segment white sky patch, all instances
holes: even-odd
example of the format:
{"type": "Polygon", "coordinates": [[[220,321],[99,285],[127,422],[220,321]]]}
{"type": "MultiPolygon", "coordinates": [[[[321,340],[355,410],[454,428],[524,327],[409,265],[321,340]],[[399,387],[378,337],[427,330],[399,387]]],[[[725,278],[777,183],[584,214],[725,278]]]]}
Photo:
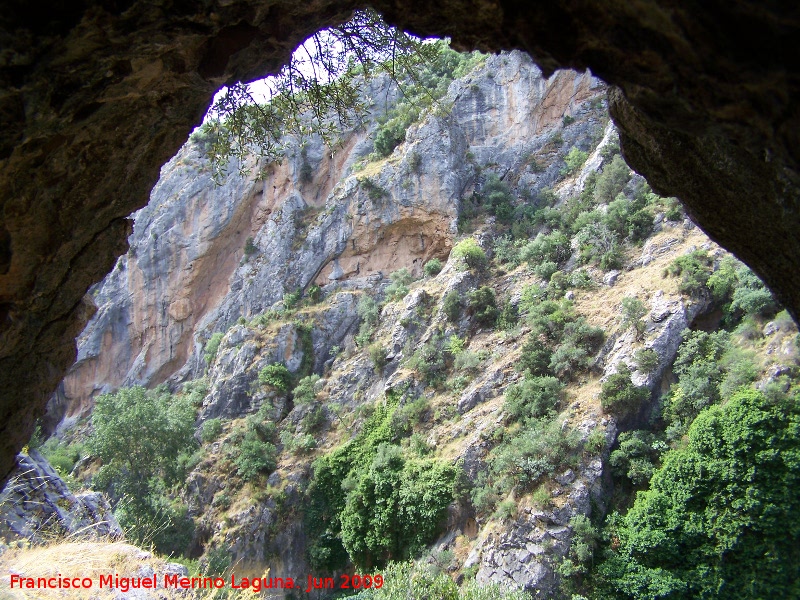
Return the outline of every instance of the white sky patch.
{"type": "MultiPolygon", "coordinates": [[[[313,35],[297,48],[292,56],[293,67],[308,79],[315,78],[322,83],[327,83],[341,73],[330,74],[325,68],[320,68],[321,60],[319,48],[313,35]]],[[[252,82],[248,86],[248,92],[256,103],[267,103],[277,91],[278,78],[274,76],[269,76],[252,82]]],[[[324,49],[329,47],[335,52],[341,52],[343,48],[341,42],[335,39],[327,31],[323,31],[318,34],[322,42],[321,47],[324,49]]],[[[203,121],[204,123],[214,117],[213,107],[226,92],[228,88],[223,86],[215,95],[203,121]]],[[[346,66],[346,61],[341,62],[346,66]]]]}

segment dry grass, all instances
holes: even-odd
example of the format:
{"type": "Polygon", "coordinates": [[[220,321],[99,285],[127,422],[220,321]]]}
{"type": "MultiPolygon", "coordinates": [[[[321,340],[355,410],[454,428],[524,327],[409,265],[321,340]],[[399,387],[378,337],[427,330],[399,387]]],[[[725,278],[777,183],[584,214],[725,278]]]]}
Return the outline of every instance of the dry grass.
{"type": "MultiPolygon", "coordinates": [[[[654,291],[661,290],[668,296],[679,296],[678,286],[680,279],[671,277],[663,277],[663,270],[676,258],[684,254],[692,246],[699,246],[710,241],[699,229],[695,228],[687,232],[674,227],[651,238],[652,243],[657,244],[675,237],[680,241],[666,253],[658,257],[646,266],[622,272],[613,287],[600,286],[598,289],[589,291],[576,290],[575,307],[577,312],[585,316],[592,325],[602,327],[608,333],[618,328],[621,302],[624,297],[637,297],[646,301],[654,291]]],[[[639,255],[642,249],[636,249],[634,254],[639,255]]]]}
{"type": "MultiPolygon", "coordinates": [[[[99,589],[99,575],[117,574],[121,576],[136,577],[141,575],[140,568],[149,567],[156,573],[158,578],[162,579],[166,561],[127,543],[118,541],[88,541],[66,542],[61,541],[43,546],[23,546],[9,548],[0,558],[0,600],[24,600],[63,598],[96,599],[116,598],[115,593],[106,587],[99,589]],[[10,577],[12,573],[28,577],[91,577],[94,583],[90,589],[10,589],[10,577]]],[[[158,591],[161,599],[186,598],[177,591],[163,589],[158,591]]]]}

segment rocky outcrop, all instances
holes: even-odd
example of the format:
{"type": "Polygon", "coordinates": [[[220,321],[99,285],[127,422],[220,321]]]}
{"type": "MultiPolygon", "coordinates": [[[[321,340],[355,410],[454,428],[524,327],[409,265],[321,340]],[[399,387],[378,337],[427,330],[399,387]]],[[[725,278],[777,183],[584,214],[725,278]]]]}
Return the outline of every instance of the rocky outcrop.
{"type": "MultiPolygon", "coordinates": [[[[542,169],[523,171],[516,183],[535,192],[559,178],[559,153],[573,144],[583,144],[602,129],[602,114],[588,104],[604,90],[603,84],[588,73],[560,72],[547,79],[526,55],[517,52],[487,57],[485,63],[454,83],[443,102],[452,107],[448,115],[430,114],[408,129],[406,141],[384,160],[368,162],[377,123],[369,120],[364,128],[348,132],[340,148],[330,155],[318,137],[290,147],[285,160],[241,177],[234,171],[216,187],[207,162],[191,142],[165,165],[149,205],[137,213],[129,251],[91,295],[99,310],[79,338],[78,357],[51,404],[52,419],[68,424],[91,409],[93,397],[124,385],[154,385],[171,378],[172,382],[201,377],[207,367],[202,348],[213,332],[226,331],[240,319],[249,320],[278,304],[285,294],[317,284],[330,296],[336,286],[369,287],[403,266],[419,277],[426,261],[449,255],[461,199],[482,185],[477,165],[492,163],[501,175],[534,158],[542,169]],[[310,182],[300,177],[305,160],[313,175],[310,182]],[[561,130],[563,114],[576,119],[567,129],[561,130]],[[563,136],[557,145],[549,142],[557,128],[563,136]]],[[[358,318],[350,295],[340,295],[313,324],[314,370],[320,372],[332,346],[340,346],[358,318]]],[[[257,372],[240,355],[236,377],[229,372],[212,394],[236,409],[223,409],[216,399],[209,417],[249,410],[248,389],[257,372]]],[[[379,116],[394,99],[394,88],[385,77],[365,85],[364,99],[378,98],[372,112],[379,116]]],[[[239,351],[254,359],[254,348],[238,339],[239,351]]],[[[283,357],[262,355],[260,367],[283,357]]],[[[233,369],[225,357],[216,368],[233,369]]]]}
{"type": "Polygon", "coordinates": [[[123,533],[105,497],[97,492],[74,494],[41,454],[34,449],[27,454],[21,454],[18,458],[18,464],[6,487],[0,495],[0,537],[7,539],[25,539],[37,543],[60,536],[68,536],[73,539],[96,539],[121,538],[123,533]]]}
{"type": "Polygon", "coordinates": [[[476,580],[480,582],[498,584],[504,587],[525,589],[549,598],[558,592],[558,577],[554,571],[554,563],[567,555],[573,533],[570,521],[576,516],[590,516],[592,503],[601,501],[603,467],[599,458],[588,463],[577,475],[570,469],[556,476],[558,486],[552,492],[555,499],[564,496],[566,502],[562,505],[546,510],[534,507],[519,507],[517,516],[504,527],[498,529],[484,528],[464,564],[464,568],[477,567],[476,580]]]}

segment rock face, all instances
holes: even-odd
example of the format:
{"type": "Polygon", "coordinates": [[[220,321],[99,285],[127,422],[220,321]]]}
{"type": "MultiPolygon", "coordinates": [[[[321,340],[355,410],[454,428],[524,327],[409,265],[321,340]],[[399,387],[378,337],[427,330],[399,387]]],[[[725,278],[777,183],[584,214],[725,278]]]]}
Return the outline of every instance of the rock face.
{"type": "MultiPolygon", "coordinates": [[[[464,473],[458,487],[471,492],[448,497],[446,528],[430,555],[453,556],[448,572],[468,569],[479,581],[524,588],[540,596],[556,596],[569,561],[582,561],[586,524],[603,516],[610,494],[609,452],[619,428],[633,427],[633,417],[618,421],[601,397],[602,379],[644,347],[656,351],[656,369],[633,377],[656,393],[668,374],[684,329],[708,306],[708,297],[686,297],[669,267],[675,258],[700,247],[720,259],[723,253],[667,200],[656,196],[614,156],[616,132],[604,108],[604,84],[588,73],[558,72],[546,78],[523,52],[481,58],[471,72],[452,82],[441,106],[421,114],[389,157],[370,156],[377,122],[345,133],[342,146],[331,153],[318,139],[290,147],[286,159],[251,176],[229,176],[220,187],[212,187],[206,162],[190,142],[164,168],[149,205],[136,215],[129,251],[102,283],[90,291],[99,311],[80,338],[79,359],[55,398],[67,424],[91,409],[93,395],[122,385],[167,383],[175,394],[192,394],[200,448],[186,459],[187,483],[169,488],[168,499],[186,508],[194,526],[187,552],[209,566],[220,554],[231,558],[238,574],[293,576],[322,569],[337,550],[336,510],[315,512],[315,485],[348,490],[347,505],[372,501],[359,490],[365,474],[346,457],[332,478],[320,479],[320,466],[354,439],[369,452],[357,460],[378,469],[382,443],[371,458],[370,436],[387,434],[403,458],[444,461],[464,473]],[[645,202],[644,241],[629,228],[606,237],[621,248],[616,270],[606,272],[583,236],[619,208],[645,202]],[[536,360],[567,385],[546,400],[517,401],[532,377],[522,367],[536,360]],[[491,260],[472,268],[451,249],[459,229],[473,230],[472,239],[491,260]],[[404,294],[389,273],[404,267],[418,276],[432,257],[444,259],[440,272],[419,277],[404,294]],[[649,308],[645,327],[624,331],[620,313],[631,296],[649,308]],[[548,233],[564,235],[547,254],[559,263],[536,258],[548,233]],[[582,168],[569,170],[570,148],[588,152],[582,168]],[[542,359],[528,342],[545,339],[553,357],[542,359]],[[618,178],[620,196],[603,192],[611,177],[618,178]],[[373,427],[385,407],[392,421],[373,427]],[[333,523],[327,533],[314,530],[317,523],[333,523]]],[[[780,360],[771,372],[791,370],[794,357],[787,319],[781,316],[769,329],[787,331],[771,350],[780,360]]],[[[375,79],[364,97],[394,98],[388,81],[375,79]]],[[[644,401],[635,419],[643,420],[650,407],[644,401]]]]}
{"type": "MultiPolygon", "coordinates": [[[[449,255],[461,199],[482,182],[475,165],[493,162],[506,170],[518,167],[532,151],[542,149],[565,114],[587,115],[587,101],[603,91],[603,84],[589,74],[561,71],[546,79],[526,55],[517,52],[488,57],[485,64],[453,84],[445,101],[453,105],[447,118],[430,115],[408,130],[406,140],[389,158],[360,167],[371,151],[376,124],[373,120],[362,130],[348,132],[340,149],[330,156],[318,138],[290,150],[284,163],[269,166],[263,177],[230,175],[218,187],[213,184],[207,162],[191,142],[165,165],[148,206],[137,213],[129,249],[103,283],[91,291],[99,310],[78,339],[78,358],[51,403],[50,417],[67,425],[91,409],[93,396],[127,385],[154,385],[171,378],[176,381],[201,377],[206,368],[202,348],[213,332],[226,331],[240,319],[249,320],[281,302],[283,295],[317,285],[334,298],[322,313],[315,315],[312,336],[314,369],[320,372],[333,346],[341,346],[357,325],[356,296],[331,293],[337,287],[367,287],[403,267],[420,277],[424,262],[449,255]],[[314,173],[311,182],[299,178],[305,160],[314,173]]],[[[213,389],[208,416],[233,415],[249,407],[247,390],[260,367],[280,359],[295,372],[303,355],[294,351],[298,333],[288,325],[271,352],[262,352],[232,329],[227,335],[211,378],[221,383],[213,389]]],[[[524,171],[518,183],[535,191],[556,181],[559,164],[551,160],[544,172],[524,171]]],[[[566,147],[602,128],[595,114],[572,124],[560,144],[566,147]]],[[[370,82],[364,98],[380,98],[372,113],[381,114],[394,89],[385,78],[370,82]]]]}
{"type": "Polygon", "coordinates": [[[9,539],[20,538],[39,543],[51,536],[69,535],[78,538],[94,539],[121,538],[123,533],[112,512],[107,500],[102,494],[95,492],[72,494],[62,479],[41,455],[34,449],[28,454],[19,455],[17,466],[0,498],[0,536],[9,539]]]}
{"type": "MultiPolygon", "coordinates": [[[[221,83],[274,73],[300,41],[322,27],[345,20],[360,3],[351,0],[265,3],[255,0],[237,0],[208,7],[191,4],[165,6],[134,0],[118,4],[92,2],[45,7],[13,1],[0,19],[4,51],[0,69],[0,142],[2,219],[0,229],[1,378],[0,480],[6,478],[44,403],[75,356],[73,340],[93,312],[83,294],[112,268],[130,231],[125,217],[145,203],[162,164],[179,149],[221,83]]],[[[558,67],[588,68],[616,87],[611,94],[612,113],[620,128],[624,154],[661,194],[678,195],[704,230],[751,265],[767,281],[797,320],[800,304],[798,158],[797,57],[789,51],[800,27],[794,6],[740,1],[720,5],[644,0],[612,6],[602,1],[517,3],[458,0],[430,3],[385,0],[372,3],[391,22],[424,35],[450,35],[461,47],[524,49],[549,73],[558,67]]]]}

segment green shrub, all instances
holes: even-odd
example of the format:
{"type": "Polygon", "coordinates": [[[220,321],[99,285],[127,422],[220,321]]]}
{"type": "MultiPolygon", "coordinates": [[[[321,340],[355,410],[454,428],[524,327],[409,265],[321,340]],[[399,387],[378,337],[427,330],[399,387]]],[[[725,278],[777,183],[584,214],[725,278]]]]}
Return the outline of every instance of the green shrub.
{"type": "Polygon", "coordinates": [[[507,521],[517,517],[518,511],[517,502],[511,497],[500,502],[493,517],[502,521],[507,521]]]}
{"type": "Polygon", "coordinates": [[[576,452],[581,446],[579,434],[574,430],[567,428],[558,420],[531,420],[520,432],[504,442],[490,453],[490,470],[496,478],[509,478],[512,484],[518,486],[523,490],[528,490],[544,476],[552,476],[560,468],[576,464],[576,452]]]}
{"type": "MultiPolygon", "coordinates": [[[[600,328],[593,327],[587,323],[584,317],[575,317],[571,315],[563,315],[563,332],[560,337],[562,341],[555,349],[550,359],[549,370],[558,376],[569,380],[576,374],[587,369],[591,363],[591,356],[600,348],[605,336],[604,331],[600,328]]],[[[558,310],[550,316],[558,315],[558,310]]]]}
{"type": "Polygon", "coordinates": [[[639,242],[646,239],[653,232],[654,220],[653,215],[647,210],[642,209],[635,212],[628,216],[626,224],[627,228],[627,237],[632,242],[639,242]]]}
{"type": "Polygon", "coordinates": [[[550,492],[547,488],[546,484],[541,484],[535,489],[531,495],[531,500],[534,505],[540,508],[545,509],[549,508],[552,503],[552,496],[550,492]]]}
{"type": "Polygon", "coordinates": [[[545,281],[549,281],[552,275],[558,270],[558,266],[555,262],[549,261],[544,261],[544,262],[537,264],[533,269],[534,274],[545,281]]]}
{"type": "Polygon", "coordinates": [[[556,270],[550,275],[547,290],[548,296],[558,298],[562,297],[568,288],[570,283],[570,279],[568,275],[562,271],[556,270]]]}
{"type": "Polygon", "coordinates": [[[308,376],[304,377],[299,380],[292,393],[295,404],[307,404],[312,402],[316,399],[317,393],[316,388],[321,376],[314,374],[308,376]]]}
{"type": "Polygon", "coordinates": [[[570,525],[572,529],[573,535],[570,551],[570,555],[579,562],[585,563],[591,558],[599,537],[599,532],[593,525],[588,517],[581,514],[576,514],[570,520],[570,525]]]}
{"type": "Polygon", "coordinates": [[[433,336],[430,340],[415,350],[407,360],[405,365],[410,369],[416,371],[428,385],[432,385],[436,384],[438,379],[444,374],[445,364],[443,353],[441,347],[441,338],[438,336],[433,336]]]}
{"type": "Polygon", "coordinates": [[[649,390],[644,386],[636,386],[632,383],[630,369],[623,363],[619,363],[617,373],[610,375],[602,385],[601,396],[601,405],[604,412],[614,414],[622,418],[635,414],[641,406],[649,397],[649,390]]]}
{"type": "Polygon", "coordinates": [[[204,348],[204,358],[207,363],[213,363],[224,335],[222,332],[215,332],[208,340],[204,348]]]}
{"type": "Polygon", "coordinates": [[[504,331],[508,331],[512,330],[517,326],[519,319],[519,308],[508,299],[504,301],[500,310],[496,325],[499,330],[504,331]]]}
{"type": "Polygon", "coordinates": [[[499,222],[508,224],[514,215],[513,197],[511,191],[506,182],[502,181],[496,174],[493,173],[488,176],[487,180],[482,189],[481,192],[486,201],[488,212],[496,217],[499,222]]]}
{"type": "Polygon", "coordinates": [[[631,242],[636,242],[646,238],[651,233],[653,225],[653,218],[649,211],[645,210],[646,195],[638,195],[632,200],[620,193],[609,206],[603,218],[603,222],[621,238],[628,238],[631,242]]]}
{"type": "Polygon", "coordinates": [[[452,498],[456,474],[455,468],[443,462],[424,459],[405,459],[397,446],[382,445],[378,447],[371,465],[361,475],[340,517],[342,526],[342,542],[355,563],[361,565],[369,564],[373,561],[383,562],[390,556],[402,557],[416,554],[432,539],[440,527],[452,498]]]}
{"type": "Polygon", "coordinates": [[[627,478],[633,485],[640,486],[648,483],[663,451],[667,450],[667,446],[664,442],[657,439],[652,433],[641,430],[620,433],[618,439],[619,447],[611,453],[609,460],[614,475],[621,478],[627,478]]]}
{"type": "Polygon", "coordinates": [[[536,419],[553,414],[561,398],[561,394],[564,386],[556,377],[526,377],[519,383],[511,385],[506,389],[504,411],[516,420],[522,420],[530,418],[536,419]]]}
{"type": "Polygon", "coordinates": [[[541,233],[532,241],[521,248],[520,253],[520,260],[535,265],[545,262],[552,262],[557,264],[561,264],[568,260],[571,254],[571,247],[569,238],[562,232],[557,230],[547,234],[541,233]]]}
{"type": "Polygon", "coordinates": [[[637,339],[640,339],[646,328],[646,324],[642,317],[648,314],[648,309],[642,301],[635,297],[624,297],[621,303],[621,307],[620,324],[623,331],[634,330],[637,339]]]}
{"type": "Polygon", "coordinates": [[[422,422],[430,407],[429,401],[426,397],[422,396],[413,400],[406,401],[402,406],[398,406],[393,415],[392,420],[392,427],[395,431],[407,434],[412,431],[415,425],[422,422]]]}
{"type": "Polygon", "coordinates": [[[453,365],[454,369],[461,372],[477,373],[481,365],[486,360],[486,355],[481,352],[473,352],[468,350],[464,350],[455,357],[453,365]]]}
{"type": "Polygon", "coordinates": [[[380,373],[387,363],[387,349],[383,346],[379,344],[372,344],[368,349],[369,356],[371,360],[376,373],[380,373]]]}
{"type": "Polygon", "coordinates": [[[84,451],[83,445],[78,443],[66,444],[55,437],[51,437],[38,447],[39,451],[62,478],[69,475],[80,458],[84,451]]]}
{"type": "Polygon", "coordinates": [[[732,295],[732,300],[730,310],[734,312],[739,311],[747,315],[759,314],[764,316],[774,314],[778,306],[771,293],[764,285],[762,281],[747,267],[743,265],[736,271],[737,286],[732,295]]]}
{"type": "Polygon", "coordinates": [[[391,283],[387,286],[386,291],[387,296],[390,300],[395,301],[400,300],[406,296],[409,292],[409,286],[413,281],[413,277],[406,267],[404,267],[390,274],[391,283]]]}
{"type": "Polygon", "coordinates": [[[222,424],[220,418],[213,418],[205,421],[202,426],[201,433],[201,440],[206,443],[216,440],[222,432],[222,424]]]}
{"type": "Polygon", "coordinates": [[[659,357],[657,352],[650,348],[636,350],[632,356],[638,370],[644,373],[652,373],[659,366],[659,357]]]}
{"type": "Polygon", "coordinates": [[[691,296],[696,295],[706,289],[706,284],[711,274],[711,270],[713,262],[711,258],[705,250],[696,250],[688,254],[677,258],[665,269],[667,274],[674,277],[681,276],[681,281],[679,288],[681,292],[691,296]]]}
{"type": "Polygon", "coordinates": [[[310,407],[306,412],[300,422],[301,430],[305,433],[309,433],[318,429],[325,423],[325,411],[321,405],[317,404],[310,407]]]}
{"type": "Polygon", "coordinates": [[[452,254],[455,258],[463,260],[463,264],[469,269],[478,270],[485,268],[487,264],[486,254],[474,238],[467,238],[454,246],[452,250],[452,254]]]}
{"type": "Polygon", "coordinates": [[[681,203],[676,199],[672,199],[669,204],[665,212],[665,216],[667,220],[673,222],[682,221],[684,217],[683,209],[681,203]]]}
{"type": "Polygon", "coordinates": [[[460,295],[457,290],[452,290],[446,294],[443,301],[443,311],[448,321],[454,323],[458,321],[461,315],[462,308],[460,295]]]}
{"type": "Polygon", "coordinates": [[[283,303],[284,309],[288,311],[294,309],[299,303],[301,299],[302,295],[302,290],[298,289],[293,292],[284,293],[283,298],[283,303]]]}
{"type": "Polygon", "coordinates": [[[315,304],[319,303],[322,299],[322,290],[317,284],[313,284],[307,289],[306,296],[311,304],[315,304]]]}
{"type": "Polygon", "coordinates": [[[722,400],[719,388],[724,376],[721,359],[730,347],[730,335],[724,331],[710,333],[699,331],[684,330],[684,340],[679,349],[672,371],[678,378],[677,383],[672,386],[664,409],[665,417],[672,422],[676,435],[680,435],[703,409],[722,400]]]}
{"type": "Polygon", "coordinates": [[[520,358],[516,365],[517,370],[521,372],[526,372],[535,377],[548,375],[552,374],[550,367],[550,363],[552,356],[552,350],[535,335],[530,335],[521,350],[520,358]]]}
{"type": "Polygon", "coordinates": [[[524,291],[523,294],[523,301],[528,313],[527,320],[534,334],[543,336],[550,341],[556,341],[561,339],[566,325],[574,321],[576,317],[572,302],[565,299],[558,301],[543,299],[533,306],[527,304],[524,291]]]}
{"type": "Polygon", "coordinates": [[[588,157],[588,153],[576,147],[573,147],[568,154],[564,157],[565,165],[561,170],[561,175],[571,175],[580,169],[586,161],[588,157]]]}
{"type": "Polygon", "coordinates": [[[489,514],[493,511],[495,506],[499,499],[498,495],[492,485],[475,485],[470,493],[471,501],[473,506],[479,514],[489,514]]]}
{"type": "Polygon", "coordinates": [[[605,270],[621,267],[621,253],[619,247],[619,236],[603,222],[590,222],[584,226],[576,233],[575,238],[579,248],[580,260],[585,263],[590,262],[598,265],[605,270]]]}
{"type": "Polygon", "coordinates": [[[719,385],[720,395],[723,399],[731,396],[740,388],[744,386],[748,386],[757,380],[759,375],[759,370],[756,365],[756,357],[753,351],[743,349],[737,346],[732,346],[725,351],[720,361],[720,365],[725,373],[719,385]]]}
{"type": "Polygon", "coordinates": [[[418,117],[418,111],[411,109],[407,109],[403,111],[399,111],[398,115],[390,119],[378,128],[374,143],[374,151],[381,157],[386,157],[390,155],[397,146],[405,140],[406,132],[408,128],[418,117]]]}
{"type": "Polygon", "coordinates": [[[468,292],[468,313],[474,316],[476,322],[483,326],[492,327],[495,325],[499,313],[496,303],[496,298],[494,290],[487,286],[483,286],[475,290],[468,292]]]}
{"type": "Polygon", "coordinates": [[[356,344],[361,347],[366,347],[372,339],[373,333],[379,322],[379,307],[373,298],[365,294],[360,299],[357,307],[357,311],[362,320],[358,333],[355,337],[356,344]]]}
{"type": "Polygon", "coordinates": [[[292,376],[284,364],[278,363],[273,363],[261,369],[258,374],[259,383],[267,385],[280,392],[288,392],[291,386],[292,376]]]}
{"type": "Polygon", "coordinates": [[[438,258],[434,258],[425,263],[423,269],[425,276],[430,277],[434,277],[440,273],[443,267],[441,262],[438,258]]]}
{"type": "Polygon", "coordinates": [[[465,349],[465,340],[461,338],[456,335],[451,335],[445,343],[444,348],[445,351],[455,358],[462,353],[465,349]]]}
{"type": "Polygon", "coordinates": [[[560,377],[568,380],[573,378],[573,376],[579,372],[585,371],[590,366],[590,356],[585,348],[572,342],[568,341],[558,345],[552,355],[549,366],[551,372],[560,377]]]}
{"type": "Polygon", "coordinates": [[[272,472],[275,468],[277,464],[276,459],[277,451],[273,443],[261,441],[253,432],[248,432],[241,443],[238,454],[234,460],[237,470],[238,475],[246,481],[254,479],[259,474],[272,472]]]}
{"type": "Polygon", "coordinates": [[[562,126],[567,126],[575,122],[575,118],[571,116],[567,115],[565,115],[562,119],[562,126]]]}
{"type": "Polygon", "coordinates": [[[301,160],[302,158],[301,166],[299,170],[299,179],[300,183],[305,184],[310,183],[313,179],[313,170],[308,160],[307,155],[307,149],[305,146],[301,148],[301,160]]]}
{"type": "Polygon", "coordinates": [[[631,177],[630,169],[620,155],[615,155],[609,164],[605,165],[596,182],[594,190],[594,194],[595,202],[599,204],[609,204],[620,193],[631,177]]]}
{"type": "Polygon", "coordinates": [[[507,235],[503,235],[497,237],[493,246],[494,257],[496,262],[501,265],[509,265],[513,268],[519,265],[519,248],[513,236],[507,235]]]}
{"type": "Polygon", "coordinates": [[[591,454],[599,454],[606,448],[606,434],[604,429],[599,427],[594,429],[593,429],[587,438],[583,448],[591,454]]]}
{"type": "Polygon", "coordinates": [[[254,239],[251,237],[247,237],[244,248],[244,254],[246,258],[257,252],[258,248],[254,243],[254,239]]]}
{"type": "Polygon", "coordinates": [[[595,284],[590,275],[585,269],[576,269],[571,274],[571,278],[570,283],[571,287],[579,289],[585,289],[589,290],[594,288],[595,284]]]}

